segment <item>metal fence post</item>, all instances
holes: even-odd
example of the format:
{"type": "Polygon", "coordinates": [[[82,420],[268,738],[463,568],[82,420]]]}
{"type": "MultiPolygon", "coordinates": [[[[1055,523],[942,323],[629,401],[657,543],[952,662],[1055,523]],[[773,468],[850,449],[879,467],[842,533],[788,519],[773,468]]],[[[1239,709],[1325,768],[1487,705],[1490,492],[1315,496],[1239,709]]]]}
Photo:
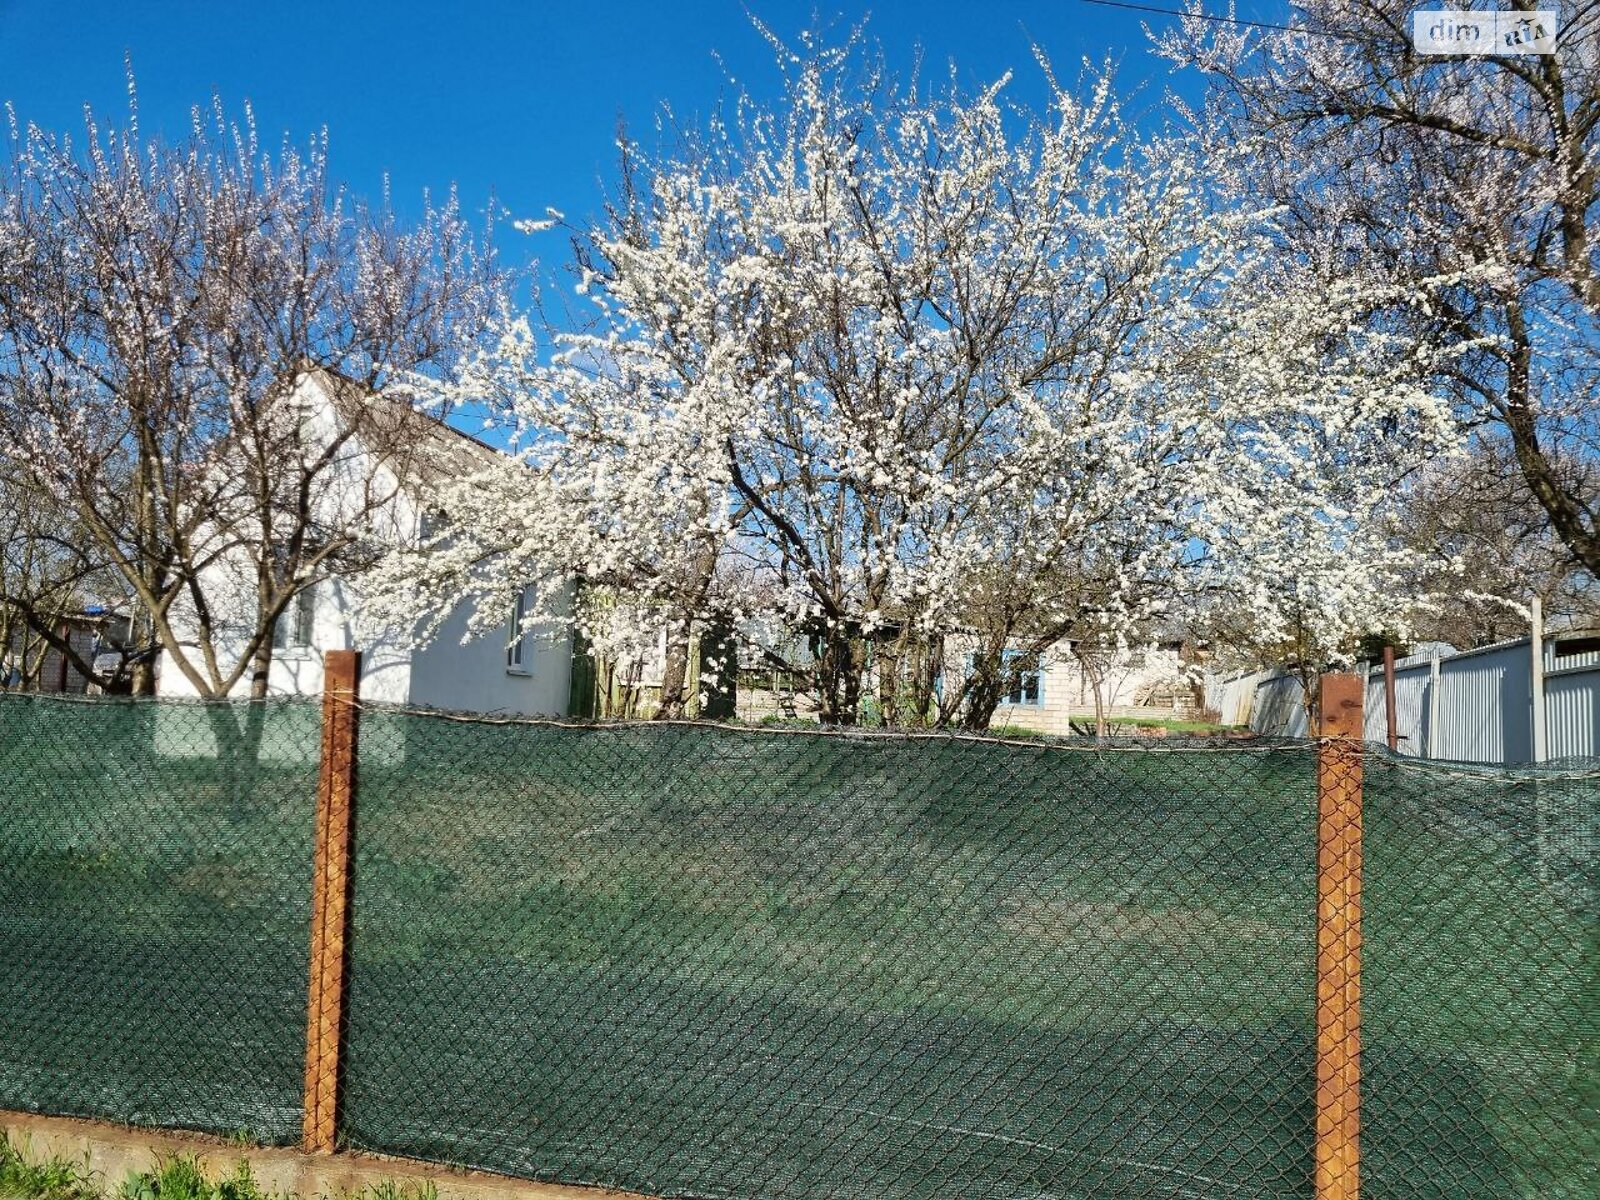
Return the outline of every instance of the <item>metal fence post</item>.
{"type": "Polygon", "coordinates": [[[1531,603],[1530,625],[1531,733],[1531,756],[1534,764],[1543,764],[1548,756],[1544,634],[1544,625],[1541,600],[1535,596],[1531,603]]]}
{"type": "Polygon", "coordinates": [[[1434,759],[1442,757],[1439,748],[1439,715],[1442,680],[1441,662],[1439,654],[1436,650],[1431,657],[1427,724],[1427,758],[1434,759]]]}
{"type": "Polygon", "coordinates": [[[1362,754],[1364,679],[1350,674],[1332,674],[1321,677],[1318,764],[1318,807],[1315,1194],[1318,1200],[1358,1200],[1359,1194],[1362,817],[1362,754]]]}
{"type": "Polygon", "coordinates": [[[1386,737],[1388,749],[1393,752],[1398,750],[1398,719],[1396,697],[1395,651],[1393,645],[1386,645],[1383,650],[1384,691],[1386,718],[1386,737]]]}
{"type": "Polygon", "coordinates": [[[325,653],[320,769],[315,832],[309,991],[302,1148],[307,1153],[332,1153],[336,1141],[346,989],[347,948],[350,925],[358,704],[359,652],[344,650],[325,653]]]}

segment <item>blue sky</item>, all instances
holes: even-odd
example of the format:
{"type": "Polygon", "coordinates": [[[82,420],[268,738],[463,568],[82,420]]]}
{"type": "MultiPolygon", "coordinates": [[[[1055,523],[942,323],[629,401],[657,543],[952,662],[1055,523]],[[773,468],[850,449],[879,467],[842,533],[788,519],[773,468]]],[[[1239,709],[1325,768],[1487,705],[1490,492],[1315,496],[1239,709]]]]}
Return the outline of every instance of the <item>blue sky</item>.
{"type": "MultiPolygon", "coordinates": [[[[759,96],[775,86],[771,54],[738,0],[579,3],[517,2],[425,4],[416,0],[229,3],[0,0],[0,99],[12,102],[23,120],[76,133],[87,102],[111,124],[125,113],[124,54],[133,58],[144,128],[182,132],[189,108],[218,93],[231,109],[251,100],[263,135],[303,140],[325,125],[330,132],[334,173],[361,194],[376,195],[387,173],[398,208],[413,206],[423,189],[457,185],[469,210],[482,210],[492,192],[516,216],[539,216],[548,204],[577,220],[597,210],[614,164],[613,140],[619,116],[644,139],[662,102],[689,120],[716,103],[733,78],[759,96]]],[[[1030,39],[1042,44],[1064,74],[1084,58],[1114,57],[1141,110],[1158,112],[1171,76],[1149,51],[1139,22],[1165,19],[1066,0],[885,0],[855,6],[750,0],[749,9],[787,38],[810,24],[814,10],[841,32],[864,15],[894,64],[905,66],[919,46],[931,67],[955,59],[964,78],[976,83],[1015,67],[1019,99],[1036,100],[1041,86],[1029,52],[1030,39]]],[[[507,229],[499,240],[510,258],[557,256],[556,245],[529,246],[507,229]]],[[[1275,0],[1243,0],[1241,15],[1280,17],[1275,0]]]]}

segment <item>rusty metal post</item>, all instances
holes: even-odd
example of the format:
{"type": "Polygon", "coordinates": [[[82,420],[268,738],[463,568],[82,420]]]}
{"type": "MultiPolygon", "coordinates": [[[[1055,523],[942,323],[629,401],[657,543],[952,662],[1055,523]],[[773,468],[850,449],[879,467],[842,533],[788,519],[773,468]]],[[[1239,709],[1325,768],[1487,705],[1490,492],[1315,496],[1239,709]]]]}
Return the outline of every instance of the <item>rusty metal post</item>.
{"type": "Polygon", "coordinates": [[[359,652],[344,650],[325,653],[320,770],[315,831],[309,992],[302,1150],[307,1153],[330,1153],[335,1149],[340,1092],[353,869],[353,826],[357,753],[359,652]]]}
{"type": "Polygon", "coordinates": [[[1354,675],[1334,674],[1321,677],[1318,765],[1318,807],[1315,1200],[1358,1200],[1359,1194],[1362,823],[1362,743],[1365,679],[1354,675]]]}
{"type": "Polygon", "coordinates": [[[1544,621],[1541,600],[1536,596],[1531,603],[1530,623],[1531,675],[1531,710],[1532,760],[1534,764],[1541,764],[1547,760],[1547,725],[1544,621]]]}
{"type": "Polygon", "coordinates": [[[1398,724],[1396,704],[1395,653],[1393,645],[1385,645],[1383,652],[1384,689],[1386,711],[1386,724],[1387,746],[1391,752],[1398,750],[1398,724]]]}

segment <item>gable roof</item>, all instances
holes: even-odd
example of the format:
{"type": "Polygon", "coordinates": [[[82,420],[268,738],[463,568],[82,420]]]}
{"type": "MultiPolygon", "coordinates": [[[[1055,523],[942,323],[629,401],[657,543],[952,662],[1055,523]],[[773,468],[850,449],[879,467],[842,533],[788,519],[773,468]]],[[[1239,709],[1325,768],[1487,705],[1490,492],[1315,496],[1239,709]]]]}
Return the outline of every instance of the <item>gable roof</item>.
{"type": "Polygon", "coordinates": [[[510,455],[399,398],[375,390],[328,367],[315,367],[304,375],[326,395],[335,414],[350,427],[365,446],[404,483],[429,487],[514,461],[510,455]]]}

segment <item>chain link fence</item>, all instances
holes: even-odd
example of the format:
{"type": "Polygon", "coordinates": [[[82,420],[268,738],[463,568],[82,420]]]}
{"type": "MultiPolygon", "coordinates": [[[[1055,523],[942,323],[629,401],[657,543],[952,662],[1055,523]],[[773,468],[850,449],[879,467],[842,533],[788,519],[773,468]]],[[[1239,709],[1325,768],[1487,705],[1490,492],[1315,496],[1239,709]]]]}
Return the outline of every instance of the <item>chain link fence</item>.
{"type": "Polygon", "coordinates": [[[275,1144],[294,1141],[300,1134],[318,712],[305,704],[215,705],[101,703],[8,696],[0,700],[0,1107],[236,1134],[275,1144]]]}
{"type": "MultiPolygon", "coordinates": [[[[1318,1169],[1317,1088],[1339,1082],[1319,1029],[1319,933],[1317,743],[1035,743],[674,725],[579,726],[458,719],[368,706],[361,714],[340,1144],[668,1197],[1310,1198],[1318,1169]]],[[[0,997],[0,1105],[293,1139],[300,1127],[318,717],[310,703],[241,708],[0,700],[0,948],[10,980],[0,997]]],[[[1342,760],[1365,778],[1361,1172],[1367,1195],[1385,1200],[1595,1196],[1600,1025],[1596,831],[1600,770],[1472,771],[1416,764],[1371,752],[1342,760]]]]}
{"type": "Polygon", "coordinates": [[[1515,1197],[1588,1200],[1600,1195],[1600,771],[1598,763],[1515,770],[1430,765],[1369,751],[1363,789],[1366,852],[1364,902],[1362,1152],[1371,1195],[1457,1200],[1515,1197]]]}

